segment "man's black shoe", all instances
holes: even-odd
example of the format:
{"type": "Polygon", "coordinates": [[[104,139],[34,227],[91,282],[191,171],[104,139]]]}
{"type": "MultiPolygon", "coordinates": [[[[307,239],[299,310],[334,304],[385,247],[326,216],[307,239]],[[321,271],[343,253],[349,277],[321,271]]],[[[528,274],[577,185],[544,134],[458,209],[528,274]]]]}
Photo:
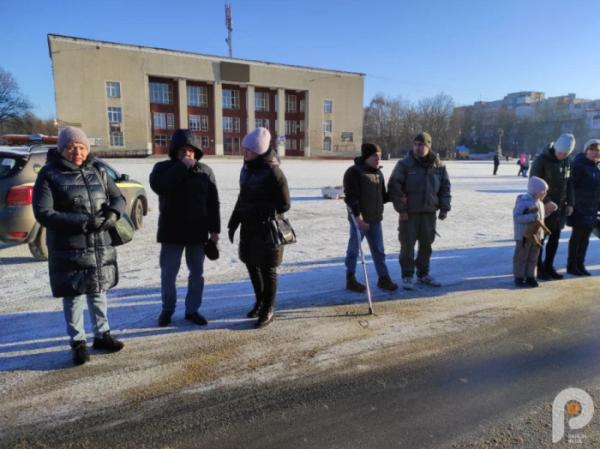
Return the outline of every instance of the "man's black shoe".
{"type": "Polygon", "coordinates": [[[102,333],[102,337],[95,337],[93,343],[93,349],[98,350],[104,350],[110,352],[116,352],[121,350],[125,346],[122,342],[114,338],[109,331],[102,333]]]}
{"type": "Polygon", "coordinates": [[[514,282],[517,287],[525,287],[525,283],[524,278],[523,278],[518,277],[514,279],[514,282]]]}
{"type": "Polygon", "coordinates": [[[192,322],[192,323],[203,326],[208,324],[208,322],[202,315],[197,312],[194,313],[185,315],[185,319],[192,322]]]}
{"type": "Polygon", "coordinates": [[[72,357],[74,365],[81,365],[89,361],[89,353],[87,349],[86,340],[78,341],[72,343],[72,357]]]}
{"type": "Polygon", "coordinates": [[[587,270],[583,264],[581,264],[577,266],[577,269],[580,271],[581,275],[586,276],[591,276],[591,273],[587,270]]]}
{"type": "Polygon", "coordinates": [[[551,267],[547,269],[546,268],[546,272],[552,280],[559,280],[563,279],[564,276],[563,275],[558,273],[554,268],[555,267],[551,267]]]}
{"type": "Polygon", "coordinates": [[[172,312],[162,311],[158,319],[158,324],[160,327],[164,327],[168,326],[171,322],[172,312]]]}
{"type": "Polygon", "coordinates": [[[255,326],[257,328],[263,328],[271,324],[274,320],[274,311],[273,309],[269,309],[265,311],[261,311],[261,313],[257,322],[255,326]]]}

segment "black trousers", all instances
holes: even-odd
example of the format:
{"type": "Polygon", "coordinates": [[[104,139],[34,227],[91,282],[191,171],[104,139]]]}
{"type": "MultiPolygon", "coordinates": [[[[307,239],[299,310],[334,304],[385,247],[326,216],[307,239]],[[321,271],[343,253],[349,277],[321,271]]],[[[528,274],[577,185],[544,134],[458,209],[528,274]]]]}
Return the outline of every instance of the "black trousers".
{"type": "Polygon", "coordinates": [[[571,236],[569,241],[568,260],[568,267],[576,268],[580,269],[585,267],[584,263],[590,237],[592,232],[592,228],[587,228],[573,227],[571,236]]]}
{"type": "Polygon", "coordinates": [[[560,209],[553,213],[544,220],[545,225],[547,226],[551,233],[549,236],[542,241],[542,246],[538,260],[538,266],[539,270],[548,270],[554,267],[554,261],[557,250],[558,249],[561,230],[564,225],[565,216],[563,211],[560,209]]]}
{"type": "Polygon", "coordinates": [[[256,266],[246,265],[253,287],[257,304],[260,304],[261,308],[267,310],[274,307],[277,289],[277,268],[269,266],[256,266]]]}

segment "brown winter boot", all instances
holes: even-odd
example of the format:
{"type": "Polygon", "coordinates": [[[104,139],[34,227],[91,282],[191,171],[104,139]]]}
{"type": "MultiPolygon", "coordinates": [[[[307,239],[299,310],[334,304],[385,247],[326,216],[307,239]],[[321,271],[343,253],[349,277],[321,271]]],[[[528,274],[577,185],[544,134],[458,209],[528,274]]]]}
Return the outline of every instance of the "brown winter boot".
{"type": "Polygon", "coordinates": [[[361,293],[365,291],[366,289],[365,285],[362,284],[357,281],[355,277],[355,274],[351,272],[347,272],[346,277],[346,289],[356,292],[361,293]]]}

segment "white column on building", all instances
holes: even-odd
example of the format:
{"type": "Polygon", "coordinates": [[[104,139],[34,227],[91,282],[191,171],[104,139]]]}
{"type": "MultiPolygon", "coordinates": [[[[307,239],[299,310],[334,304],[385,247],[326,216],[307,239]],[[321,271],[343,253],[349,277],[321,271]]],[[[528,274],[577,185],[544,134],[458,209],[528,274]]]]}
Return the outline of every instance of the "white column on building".
{"type": "Polygon", "coordinates": [[[285,136],[286,129],[285,124],[285,110],[286,106],[285,89],[279,88],[277,95],[278,102],[277,117],[277,124],[278,122],[277,131],[278,139],[277,148],[277,152],[280,157],[285,156],[285,142],[280,142],[279,139],[281,136],[285,136]]]}
{"type": "Polygon", "coordinates": [[[247,86],[247,103],[246,101],[247,109],[247,132],[249,132],[256,128],[255,113],[255,86],[247,86]]]}
{"type": "Polygon", "coordinates": [[[187,87],[186,80],[181,78],[177,80],[178,84],[179,113],[179,128],[187,129],[189,127],[188,118],[188,110],[187,87]]]}
{"type": "Polygon", "coordinates": [[[223,141],[223,119],[222,112],[223,108],[222,99],[222,82],[215,82],[214,87],[214,102],[213,121],[215,128],[215,155],[221,156],[224,154],[223,141]]]}

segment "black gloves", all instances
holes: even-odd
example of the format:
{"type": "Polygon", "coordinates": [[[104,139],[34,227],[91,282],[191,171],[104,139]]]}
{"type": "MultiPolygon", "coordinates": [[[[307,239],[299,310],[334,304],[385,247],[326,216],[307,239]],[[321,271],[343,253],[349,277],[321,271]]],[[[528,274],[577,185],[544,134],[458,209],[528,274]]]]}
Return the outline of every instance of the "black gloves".
{"type": "Polygon", "coordinates": [[[100,232],[109,230],[114,228],[118,219],[117,215],[114,211],[110,210],[105,210],[100,212],[96,215],[90,217],[86,225],[87,232],[100,232]]]}
{"type": "Polygon", "coordinates": [[[448,211],[442,210],[440,210],[438,216],[439,219],[442,220],[446,219],[447,217],[448,211]]]}
{"type": "Polygon", "coordinates": [[[98,229],[99,232],[103,231],[107,231],[114,228],[116,224],[118,218],[116,213],[112,211],[106,211],[108,212],[104,212],[104,215],[105,219],[101,226],[98,229]]]}

